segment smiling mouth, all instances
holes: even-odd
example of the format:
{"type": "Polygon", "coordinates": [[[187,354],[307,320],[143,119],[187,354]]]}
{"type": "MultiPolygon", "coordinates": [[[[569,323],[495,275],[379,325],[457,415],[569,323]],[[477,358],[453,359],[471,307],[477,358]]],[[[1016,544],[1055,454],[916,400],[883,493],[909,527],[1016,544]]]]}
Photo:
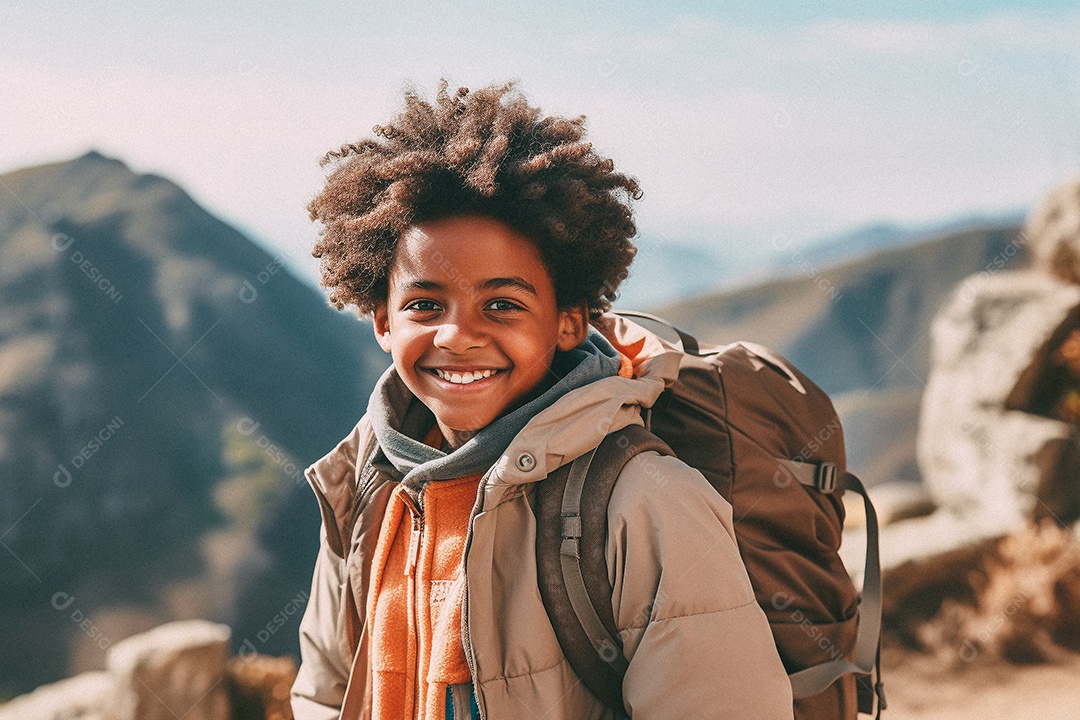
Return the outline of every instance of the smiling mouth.
{"type": "Polygon", "coordinates": [[[485,379],[502,371],[494,369],[489,369],[470,371],[446,371],[436,368],[431,371],[443,380],[455,384],[468,384],[485,379]]]}

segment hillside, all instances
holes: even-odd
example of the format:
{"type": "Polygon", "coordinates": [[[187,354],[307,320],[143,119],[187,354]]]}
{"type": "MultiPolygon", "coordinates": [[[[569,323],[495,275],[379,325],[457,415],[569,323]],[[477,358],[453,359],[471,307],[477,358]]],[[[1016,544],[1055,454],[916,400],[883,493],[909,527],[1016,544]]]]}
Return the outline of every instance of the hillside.
{"type": "Polygon", "coordinates": [[[960,281],[971,274],[1011,267],[1021,256],[1017,225],[989,225],[954,232],[831,265],[796,252],[789,257],[788,275],[727,292],[707,294],[659,308],[657,313],[709,342],[724,343],[739,339],[751,340],[777,348],[833,396],[844,423],[851,467],[872,484],[893,480],[918,481],[915,463],[915,432],[921,393],[928,372],[928,329],[934,314],[960,281]]]}
{"type": "MultiPolygon", "coordinates": [[[[326,451],[354,424],[385,361],[364,325],[329,308],[319,292],[294,278],[273,256],[198,206],[183,190],[164,178],[134,173],[119,161],[91,153],[69,162],[20,170],[0,177],[0,527],[6,552],[0,552],[0,633],[19,651],[0,658],[0,695],[65,675],[73,664],[92,664],[108,644],[153,622],[203,614],[232,623],[238,640],[255,634],[308,585],[317,541],[318,514],[301,469],[326,451]]],[[[295,631],[268,638],[264,650],[279,653],[295,647],[295,631]]]]}

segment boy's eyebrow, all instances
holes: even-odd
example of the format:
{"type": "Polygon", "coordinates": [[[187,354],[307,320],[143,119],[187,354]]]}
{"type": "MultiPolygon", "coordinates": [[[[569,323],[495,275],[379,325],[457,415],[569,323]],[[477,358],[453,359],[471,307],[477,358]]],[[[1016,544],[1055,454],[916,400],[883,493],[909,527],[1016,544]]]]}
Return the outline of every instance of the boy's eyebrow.
{"type": "Polygon", "coordinates": [[[443,284],[436,281],[426,280],[420,280],[418,279],[407,282],[402,285],[402,289],[409,290],[442,290],[446,287],[443,284]]]}
{"type": "Polygon", "coordinates": [[[486,281],[480,285],[480,289],[489,290],[507,287],[518,288],[535,296],[539,296],[536,288],[519,276],[499,278],[493,278],[486,281]]]}
{"type": "MultiPolygon", "coordinates": [[[[479,285],[478,290],[494,290],[509,287],[519,289],[538,297],[538,292],[534,286],[519,276],[501,277],[488,279],[479,285]]],[[[432,280],[414,279],[403,284],[402,288],[406,290],[422,290],[441,291],[446,289],[446,285],[437,281],[432,280]]]]}

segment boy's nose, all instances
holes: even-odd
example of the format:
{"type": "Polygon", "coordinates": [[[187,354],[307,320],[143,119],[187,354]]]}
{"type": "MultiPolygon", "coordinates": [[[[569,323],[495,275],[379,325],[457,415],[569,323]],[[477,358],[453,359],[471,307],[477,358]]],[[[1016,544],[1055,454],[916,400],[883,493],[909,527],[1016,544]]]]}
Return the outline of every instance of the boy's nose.
{"type": "Polygon", "coordinates": [[[468,350],[482,345],[483,335],[475,329],[475,325],[463,319],[455,319],[440,325],[435,335],[434,344],[439,348],[456,354],[460,354],[468,350]]]}

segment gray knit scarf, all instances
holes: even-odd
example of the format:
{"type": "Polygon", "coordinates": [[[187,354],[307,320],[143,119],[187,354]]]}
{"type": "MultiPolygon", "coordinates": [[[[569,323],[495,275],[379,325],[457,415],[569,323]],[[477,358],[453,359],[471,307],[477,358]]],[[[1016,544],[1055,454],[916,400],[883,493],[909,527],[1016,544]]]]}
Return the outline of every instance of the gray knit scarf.
{"type": "Polygon", "coordinates": [[[487,471],[499,458],[519,431],[536,415],[570,391],[605,377],[617,375],[620,367],[620,355],[599,332],[591,328],[586,340],[575,349],[566,352],[556,351],[550,372],[558,379],[539,396],[498,419],[479,431],[460,447],[448,453],[424,444],[421,440],[434,424],[434,416],[408,389],[392,365],[380,378],[369,400],[368,415],[380,448],[401,477],[403,485],[416,493],[428,482],[459,478],[487,471]]]}

